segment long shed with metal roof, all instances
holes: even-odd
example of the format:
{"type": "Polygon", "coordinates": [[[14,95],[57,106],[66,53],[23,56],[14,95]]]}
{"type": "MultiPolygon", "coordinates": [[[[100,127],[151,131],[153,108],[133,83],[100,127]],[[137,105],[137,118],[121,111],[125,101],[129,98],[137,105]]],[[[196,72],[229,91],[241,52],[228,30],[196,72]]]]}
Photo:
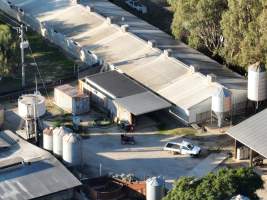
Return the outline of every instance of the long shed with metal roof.
{"type": "Polygon", "coordinates": [[[247,82],[244,78],[206,56],[179,41],[174,40],[171,36],[106,0],[90,0],[86,2],[87,6],[76,4],[69,0],[9,0],[12,7],[4,0],[0,0],[0,9],[15,18],[20,19],[28,24],[34,29],[40,32],[42,35],[74,56],[80,59],[89,65],[97,63],[104,64],[110,70],[116,69],[130,77],[158,95],[172,103],[173,113],[187,123],[191,123],[204,121],[210,118],[211,106],[211,100],[215,88],[225,87],[231,91],[233,100],[232,99],[233,114],[244,110],[247,99],[247,82]],[[209,82],[209,75],[216,77],[212,83],[209,82]]]}

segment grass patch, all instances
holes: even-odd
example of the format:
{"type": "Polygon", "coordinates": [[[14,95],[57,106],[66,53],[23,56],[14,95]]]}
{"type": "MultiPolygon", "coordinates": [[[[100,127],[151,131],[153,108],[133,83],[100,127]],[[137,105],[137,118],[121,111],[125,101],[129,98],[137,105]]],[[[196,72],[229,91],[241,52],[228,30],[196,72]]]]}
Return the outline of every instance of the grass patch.
{"type": "Polygon", "coordinates": [[[195,135],[197,133],[196,130],[195,130],[192,128],[174,128],[176,129],[164,130],[159,130],[160,135],[161,134],[168,135],[195,135]]]}
{"type": "MultiPolygon", "coordinates": [[[[32,50],[32,55],[31,53],[30,49],[25,49],[25,62],[26,86],[35,86],[35,75],[37,75],[38,83],[41,83],[41,81],[35,64],[32,56],[33,55],[39,67],[40,72],[42,77],[45,82],[57,81],[62,79],[72,77],[74,74],[73,70],[74,62],[70,57],[66,56],[60,48],[52,44],[35,31],[30,30],[25,33],[26,38],[29,42],[32,50]]],[[[7,92],[16,90],[21,89],[21,73],[20,54],[18,54],[14,60],[18,60],[18,67],[12,74],[7,77],[3,77],[0,81],[0,92],[7,92]]],[[[17,40],[20,38],[15,38],[13,39],[17,40]]]]}

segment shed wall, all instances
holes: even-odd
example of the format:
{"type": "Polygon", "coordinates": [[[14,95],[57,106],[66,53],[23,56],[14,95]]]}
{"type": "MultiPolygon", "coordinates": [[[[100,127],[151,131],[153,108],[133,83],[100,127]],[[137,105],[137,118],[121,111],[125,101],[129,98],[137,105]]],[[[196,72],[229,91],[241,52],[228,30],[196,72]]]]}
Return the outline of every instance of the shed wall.
{"type": "Polygon", "coordinates": [[[66,94],[60,90],[56,88],[54,90],[54,96],[55,104],[59,107],[68,112],[72,113],[73,109],[73,101],[72,97],[66,94]]]}
{"type": "Polygon", "coordinates": [[[117,104],[116,103],[117,113],[116,119],[120,121],[126,121],[130,123],[131,125],[133,122],[132,115],[129,111],[122,107],[117,104]]]}
{"type": "Polygon", "coordinates": [[[208,98],[208,99],[204,101],[189,109],[189,123],[201,123],[207,121],[211,116],[211,98],[208,98]]]}
{"type": "Polygon", "coordinates": [[[86,113],[90,111],[90,100],[89,96],[87,97],[77,97],[73,98],[72,105],[72,113],[76,115],[82,114],[86,113]]]}
{"type": "Polygon", "coordinates": [[[88,84],[84,83],[85,82],[80,81],[80,86],[79,86],[84,93],[90,96],[91,102],[96,105],[102,110],[108,112],[111,118],[112,119],[117,122],[121,120],[126,121],[127,121],[130,123],[132,123],[132,114],[125,109],[114,102],[113,99],[107,96],[103,93],[97,89],[88,84]]]}

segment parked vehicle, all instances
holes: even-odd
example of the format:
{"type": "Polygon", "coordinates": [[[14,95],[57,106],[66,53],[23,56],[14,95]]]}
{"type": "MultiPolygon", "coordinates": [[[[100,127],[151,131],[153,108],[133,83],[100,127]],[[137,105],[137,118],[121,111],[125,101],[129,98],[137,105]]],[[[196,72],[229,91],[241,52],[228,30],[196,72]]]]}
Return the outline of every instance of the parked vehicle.
{"type": "Polygon", "coordinates": [[[201,148],[197,146],[192,144],[192,143],[186,141],[182,141],[182,143],[168,142],[163,149],[163,150],[172,152],[173,153],[177,153],[185,155],[188,154],[186,155],[196,156],[200,154],[201,150],[201,148]]]}
{"type": "Polygon", "coordinates": [[[147,7],[145,5],[141,4],[139,0],[126,0],[125,3],[130,7],[142,13],[142,14],[146,14],[147,12],[147,7]]]}
{"type": "Polygon", "coordinates": [[[135,143],[135,141],[134,136],[129,136],[125,134],[121,134],[121,144],[125,145],[123,144],[129,144],[134,145],[135,143]]]}

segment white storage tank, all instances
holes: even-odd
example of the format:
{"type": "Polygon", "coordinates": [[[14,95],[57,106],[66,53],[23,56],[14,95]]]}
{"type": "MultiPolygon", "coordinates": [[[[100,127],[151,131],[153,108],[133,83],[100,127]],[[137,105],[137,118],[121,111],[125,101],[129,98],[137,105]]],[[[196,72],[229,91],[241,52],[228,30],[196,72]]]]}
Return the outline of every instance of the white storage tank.
{"type": "Polygon", "coordinates": [[[33,117],[34,115],[34,106],[36,102],[36,117],[40,117],[44,115],[46,111],[45,100],[45,98],[39,94],[28,94],[20,97],[19,96],[18,103],[18,111],[19,115],[23,118],[25,118],[29,116],[33,117]]]}
{"type": "Polygon", "coordinates": [[[81,165],[81,161],[82,161],[81,155],[82,149],[81,150],[82,140],[80,136],[74,133],[70,133],[72,134],[65,135],[63,138],[63,161],[69,166],[77,166],[81,165]]]}
{"type": "Polygon", "coordinates": [[[52,152],[53,150],[53,128],[51,127],[47,128],[46,127],[43,131],[43,148],[47,150],[52,152]]]}
{"type": "Polygon", "coordinates": [[[66,128],[67,127],[58,127],[53,130],[53,153],[58,156],[62,156],[63,155],[62,151],[63,153],[63,137],[68,134],[70,134],[71,130],[66,128]]]}
{"type": "Polygon", "coordinates": [[[266,69],[264,65],[259,62],[256,63],[248,67],[248,99],[252,101],[256,101],[257,102],[262,101],[267,99],[267,80],[266,69]]]}
{"type": "Polygon", "coordinates": [[[165,182],[163,178],[161,177],[153,177],[146,180],[146,200],[162,200],[162,199],[165,195],[165,182]]]}
{"type": "Polygon", "coordinates": [[[225,113],[230,112],[231,110],[231,92],[225,88],[223,87],[221,87],[213,94],[212,99],[212,110],[216,115],[218,119],[218,127],[221,127],[222,125],[223,120],[225,113]]]}
{"type": "Polygon", "coordinates": [[[221,87],[213,94],[212,99],[212,111],[214,111],[216,113],[225,113],[230,111],[231,109],[231,92],[225,88],[223,87],[221,87]]]}
{"type": "Polygon", "coordinates": [[[0,104],[0,129],[3,125],[4,121],[4,109],[0,104]]]}

